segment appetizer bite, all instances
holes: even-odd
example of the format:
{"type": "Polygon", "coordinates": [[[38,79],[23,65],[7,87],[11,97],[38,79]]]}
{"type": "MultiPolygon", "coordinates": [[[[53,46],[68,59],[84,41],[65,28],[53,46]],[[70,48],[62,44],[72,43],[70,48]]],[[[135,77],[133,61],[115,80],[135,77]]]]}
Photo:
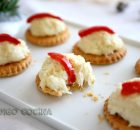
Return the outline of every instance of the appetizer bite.
{"type": "Polygon", "coordinates": [[[59,17],[49,13],[39,13],[31,16],[27,19],[27,23],[31,24],[30,25],[30,26],[27,30],[25,34],[26,38],[30,43],[41,46],[53,46],[58,45],[63,43],[68,39],[69,35],[68,27],[66,25],[63,20],[59,17]]]}
{"type": "Polygon", "coordinates": [[[28,67],[31,61],[31,55],[29,50],[27,46],[26,47],[26,43],[23,40],[17,39],[7,34],[0,34],[0,77],[6,77],[16,75],[20,73],[28,67]]]}
{"type": "Polygon", "coordinates": [[[48,53],[48,56],[47,56],[45,61],[42,66],[41,70],[39,72],[36,77],[36,84],[38,89],[43,93],[55,96],[61,96],[64,94],[71,94],[71,90],[73,90],[76,86],[76,88],[81,89],[87,86],[89,86],[93,85],[94,81],[94,76],[92,73],[92,68],[89,62],[85,62],[84,58],[80,56],[77,56],[71,53],[72,54],[63,54],[57,53],[51,52],[53,53],[48,53]]]}
{"type": "Polygon", "coordinates": [[[132,79],[122,83],[119,87],[106,101],[104,107],[104,111],[105,117],[112,126],[114,129],[123,130],[140,130],[140,78],[134,78],[132,79]]]}
{"type": "Polygon", "coordinates": [[[119,36],[117,36],[115,32],[109,28],[105,26],[94,26],[80,31],[79,34],[79,35],[81,38],[75,45],[73,49],[74,54],[83,56],[84,57],[87,62],[88,60],[91,64],[102,65],[111,64],[116,62],[120,60],[124,57],[126,53],[126,49],[123,42],[119,36]]]}

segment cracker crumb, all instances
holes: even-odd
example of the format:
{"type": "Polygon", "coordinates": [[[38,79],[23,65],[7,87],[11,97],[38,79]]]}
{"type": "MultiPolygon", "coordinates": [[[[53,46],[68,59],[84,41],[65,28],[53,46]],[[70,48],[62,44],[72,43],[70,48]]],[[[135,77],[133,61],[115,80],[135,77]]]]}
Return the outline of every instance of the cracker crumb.
{"type": "Polygon", "coordinates": [[[98,101],[98,97],[97,96],[93,96],[92,99],[94,102],[98,101]]]}
{"type": "Polygon", "coordinates": [[[98,97],[94,95],[95,94],[91,91],[90,91],[86,93],[85,92],[84,97],[91,97],[94,102],[98,101],[98,97]]]}
{"type": "Polygon", "coordinates": [[[101,123],[105,120],[105,116],[100,114],[97,115],[100,123],[101,123]]]}
{"type": "Polygon", "coordinates": [[[84,93],[86,94],[83,96],[88,97],[92,97],[93,96],[93,92],[89,91],[91,92],[84,93]]]}

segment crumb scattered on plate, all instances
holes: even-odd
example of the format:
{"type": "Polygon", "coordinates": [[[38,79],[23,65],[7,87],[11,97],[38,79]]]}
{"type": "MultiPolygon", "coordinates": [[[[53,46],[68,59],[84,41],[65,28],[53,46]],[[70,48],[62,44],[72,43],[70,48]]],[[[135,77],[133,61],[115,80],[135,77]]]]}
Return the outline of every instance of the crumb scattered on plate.
{"type": "Polygon", "coordinates": [[[95,102],[98,101],[98,97],[96,96],[92,96],[92,100],[95,102]]]}
{"type": "Polygon", "coordinates": [[[90,92],[86,92],[84,95],[84,97],[92,97],[93,96],[93,92],[89,91],[90,92]]]}
{"type": "Polygon", "coordinates": [[[84,94],[84,97],[91,97],[91,98],[94,102],[98,101],[98,96],[95,96],[93,92],[91,91],[87,92],[84,94]]]}

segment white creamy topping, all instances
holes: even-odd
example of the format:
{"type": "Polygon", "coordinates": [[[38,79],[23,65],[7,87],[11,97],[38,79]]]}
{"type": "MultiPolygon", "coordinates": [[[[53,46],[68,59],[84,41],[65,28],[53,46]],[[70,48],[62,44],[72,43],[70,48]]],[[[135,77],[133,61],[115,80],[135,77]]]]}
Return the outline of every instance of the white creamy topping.
{"type": "Polygon", "coordinates": [[[108,32],[102,31],[98,31],[100,32],[96,32],[88,35],[82,38],[81,39],[78,43],[78,47],[84,52],[90,54],[101,55],[105,55],[113,53],[116,50],[120,50],[118,49],[123,48],[124,45],[122,40],[115,34],[109,34],[108,32]]]}
{"type": "Polygon", "coordinates": [[[66,30],[66,26],[64,22],[57,19],[51,18],[41,18],[37,19],[34,19],[31,23],[30,32],[31,30],[32,35],[37,36],[49,36],[56,35],[66,30]]]}
{"type": "MultiPolygon", "coordinates": [[[[119,87],[116,92],[113,93],[109,99],[108,105],[108,109],[111,114],[113,115],[117,113],[118,114],[123,118],[129,122],[129,126],[136,126],[140,127],[140,94],[134,94],[127,96],[125,96],[121,95],[121,87],[123,86],[119,86],[119,87]]],[[[135,78],[131,80],[128,81],[140,81],[140,78],[135,78]]]]}
{"type": "MultiPolygon", "coordinates": [[[[41,71],[40,69],[39,75],[40,81],[41,79],[40,85],[42,88],[42,90],[45,86],[49,87],[54,90],[59,91],[63,93],[70,93],[68,89],[67,84],[68,76],[63,66],[58,62],[54,60],[48,56],[45,61],[43,65],[41,71]]],[[[89,85],[93,85],[94,81],[94,77],[92,73],[92,69],[90,64],[89,62],[85,62],[84,58],[80,56],[77,56],[73,54],[65,54],[65,55],[71,62],[75,71],[76,75],[76,83],[82,87],[85,82],[89,85]]]]}
{"type": "Polygon", "coordinates": [[[0,45],[0,65],[3,65],[8,63],[15,62],[19,61],[25,58],[29,55],[30,52],[25,43],[23,40],[20,40],[21,43],[17,45],[16,45],[12,43],[7,42],[9,41],[1,42],[0,45]]]}

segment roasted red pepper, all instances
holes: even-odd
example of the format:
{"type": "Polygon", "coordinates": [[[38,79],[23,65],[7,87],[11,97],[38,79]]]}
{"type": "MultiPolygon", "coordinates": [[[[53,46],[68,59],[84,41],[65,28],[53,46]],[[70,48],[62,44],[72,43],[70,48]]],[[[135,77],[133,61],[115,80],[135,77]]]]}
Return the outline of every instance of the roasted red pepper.
{"type": "Polygon", "coordinates": [[[37,13],[39,14],[35,14],[31,16],[27,19],[27,23],[33,22],[32,21],[32,20],[40,18],[48,17],[57,19],[63,21],[60,17],[53,15],[49,13],[37,13]]]}
{"type": "Polygon", "coordinates": [[[7,34],[0,34],[0,42],[8,41],[9,42],[12,44],[18,45],[19,43],[20,45],[20,41],[17,39],[7,34]]]}
{"type": "Polygon", "coordinates": [[[47,54],[53,59],[59,62],[64,68],[67,73],[68,77],[68,84],[73,84],[76,80],[76,76],[74,70],[74,68],[73,68],[71,63],[70,62],[67,58],[67,57],[59,53],[56,53],[52,52],[47,54]]]}
{"type": "Polygon", "coordinates": [[[129,81],[131,82],[126,82],[122,84],[122,88],[121,93],[122,95],[127,96],[132,94],[139,93],[140,95],[140,81],[129,81]]]}
{"type": "Polygon", "coordinates": [[[94,26],[80,31],[79,32],[79,36],[82,37],[86,36],[92,33],[100,31],[105,31],[111,34],[114,34],[115,32],[109,28],[105,26],[94,26]]]}

